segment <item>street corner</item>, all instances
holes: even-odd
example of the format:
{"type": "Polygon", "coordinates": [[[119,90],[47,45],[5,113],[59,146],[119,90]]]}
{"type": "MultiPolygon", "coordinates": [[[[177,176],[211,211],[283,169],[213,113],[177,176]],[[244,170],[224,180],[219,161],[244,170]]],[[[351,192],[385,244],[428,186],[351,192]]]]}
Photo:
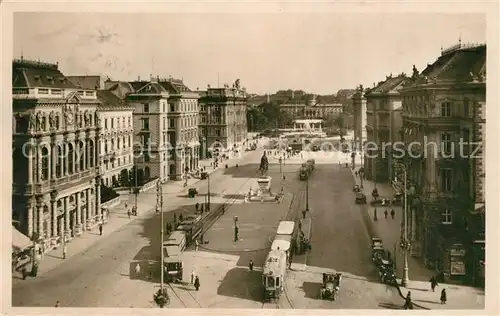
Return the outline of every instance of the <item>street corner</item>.
{"type": "Polygon", "coordinates": [[[402,294],[406,295],[408,291],[411,291],[412,301],[416,304],[427,309],[443,309],[447,310],[452,309],[485,309],[485,295],[484,290],[468,286],[449,284],[439,284],[433,292],[429,282],[419,281],[410,281],[407,287],[400,287],[402,294]],[[441,304],[441,297],[443,288],[446,293],[446,300],[445,304],[441,304]]]}

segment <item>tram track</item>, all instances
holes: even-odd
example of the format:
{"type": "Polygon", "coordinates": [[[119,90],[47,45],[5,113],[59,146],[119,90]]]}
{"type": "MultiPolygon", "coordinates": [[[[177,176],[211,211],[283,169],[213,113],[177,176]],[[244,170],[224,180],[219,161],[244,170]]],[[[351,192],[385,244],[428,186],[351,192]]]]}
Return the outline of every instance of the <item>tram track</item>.
{"type": "Polygon", "coordinates": [[[176,288],[169,283],[167,283],[167,285],[170,289],[171,291],[174,295],[184,307],[185,308],[202,308],[202,307],[198,300],[191,294],[189,290],[185,289],[184,290],[183,292],[187,293],[191,299],[196,305],[195,307],[187,306],[190,304],[187,304],[185,299],[182,299],[178,292],[177,292],[176,288]]]}

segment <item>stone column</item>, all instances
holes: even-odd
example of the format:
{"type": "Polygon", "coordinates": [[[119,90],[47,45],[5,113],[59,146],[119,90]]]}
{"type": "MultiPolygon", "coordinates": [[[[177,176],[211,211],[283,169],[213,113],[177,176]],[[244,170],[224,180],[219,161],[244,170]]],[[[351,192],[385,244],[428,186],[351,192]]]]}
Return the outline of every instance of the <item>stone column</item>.
{"type": "Polygon", "coordinates": [[[72,159],[72,157],[69,157],[68,153],[69,149],[68,143],[64,143],[66,144],[63,144],[64,151],[63,160],[64,158],[63,162],[65,166],[65,170],[64,175],[67,176],[69,175],[69,159],[72,159]]]}
{"type": "Polygon", "coordinates": [[[34,228],[34,213],[33,215],[34,207],[34,202],[32,198],[29,198],[27,202],[28,220],[28,236],[31,237],[33,236],[34,228]]]}
{"type": "Polygon", "coordinates": [[[29,140],[29,144],[27,147],[27,152],[26,152],[28,159],[28,184],[32,184],[33,182],[33,143],[32,139],[29,140]]]}
{"type": "Polygon", "coordinates": [[[76,210],[75,209],[76,215],[76,220],[75,231],[75,235],[80,235],[81,233],[81,215],[80,196],[80,192],[79,192],[75,194],[76,210]]]}
{"type": "Polygon", "coordinates": [[[87,204],[83,204],[87,202],[86,197],[82,198],[81,199],[81,203],[83,208],[84,206],[84,209],[81,208],[81,226],[83,231],[86,231],[87,229],[87,218],[88,206],[87,204]]]}
{"type": "Polygon", "coordinates": [[[87,229],[90,229],[94,221],[93,219],[91,207],[91,192],[90,188],[86,190],[86,195],[87,213],[86,217],[87,219],[87,229]]]}
{"type": "Polygon", "coordinates": [[[57,219],[58,213],[57,208],[56,193],[51,193],[51,209],[52,233],[52,237],[51,244],[54,245],[56,244],[56,240],[58,235],[57,226],[57,219]]]}
{"type": "Polygon", "coordinates": [[[66,239],[67,240],[70,238],[71,234],[70,220],[69,201],[69,197],[64,197],[63,200],[63,205],[65,214],[64,221],[64,236],[66,239]]]}
{"type": "Polygon", "coordinates": [[[44,234],[43,227],[43,199],[42,197],[38,197],[37,200],[37,207],[36,205],[37,211],[37,216],[38,224],[37,231],[39,235],[40,238],[43,238],[44,234]]]}
{"type": "Polygon", "coordinates": [[[50,179],[56,179],[56,170],[57,154],[56,150],[57,148],[54,144],[54,143],[51,144],[50,159],[51,175],[50,179]]]}
{"type": "Polygon", "coordinates": [[[96,185],[95,204],[95,210],[98,217],[97,221],[102,221],[101,199],[101,177],[97,177],[96,180],[96,185]]]}

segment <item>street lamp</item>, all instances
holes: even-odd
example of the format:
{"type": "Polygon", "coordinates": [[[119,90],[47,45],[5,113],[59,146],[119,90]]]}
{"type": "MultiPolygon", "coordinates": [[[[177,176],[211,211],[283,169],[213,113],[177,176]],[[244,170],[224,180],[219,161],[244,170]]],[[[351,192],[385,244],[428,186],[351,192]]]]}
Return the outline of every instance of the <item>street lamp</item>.
{"type": "Polygon", "coordinates": [[[307,177],[306,182],[306,212],[309,212],[309,184],[308,186],[309,181],[309,177],[307,177]]]}
{"type": "MultiPolygon", "coordinates": [[[[361,162],[361,166],[360,170],[362,170],[359,175],[360,175],[360,188],[363,188],[364,172],[363,157],[363,153],[364,153],[363,149],[364,145],[362,144],[361,145],[360,158],[361,162]]],[[[362,140],[360,141],[362,142],[362,140]]]]}
{"type": "Polygon", "coordinates": [[[407,215],[407,173],[406,168],[402,167],[403,172],[404,190],[404,200],[403,219],[404,231],[404,235],[402,239],[402,246],[404,253],[404,264],[402,282],[402,286],[406,286],[409,282],[408,252],[409,252],[410,244],[408,240],[407,215]]]}

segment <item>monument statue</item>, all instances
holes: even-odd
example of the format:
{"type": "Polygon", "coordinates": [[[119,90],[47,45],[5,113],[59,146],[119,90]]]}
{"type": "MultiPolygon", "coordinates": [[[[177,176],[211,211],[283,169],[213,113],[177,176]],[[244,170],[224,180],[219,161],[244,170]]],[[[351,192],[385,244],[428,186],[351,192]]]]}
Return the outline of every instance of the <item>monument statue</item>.
{"type": "Polygon", "coordinates": [[[259,170],[261,171],[261,175],[263,175],[264,176],[268,170],[268,160],[265,152],[264,151],[262,158],[261,156],[261,160],[259,170]]]}

